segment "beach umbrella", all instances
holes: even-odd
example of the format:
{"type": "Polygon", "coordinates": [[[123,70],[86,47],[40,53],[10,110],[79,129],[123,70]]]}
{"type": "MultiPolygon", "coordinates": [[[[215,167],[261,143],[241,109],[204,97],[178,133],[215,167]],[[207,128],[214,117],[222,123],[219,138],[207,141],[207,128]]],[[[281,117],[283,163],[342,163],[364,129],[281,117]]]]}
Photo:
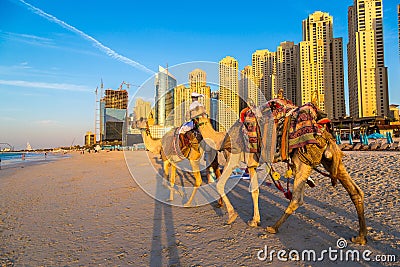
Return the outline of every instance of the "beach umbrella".
{"type": "Polygon", "coordinates": [[[352,145],[353,145],[353,141],[352,134],[351,132],[349,135],[349,144],[352,145]]]}
{"type": "Polygon", "coordinates": [[[369,143],[368,137],[366,133],[364,133],[364,139],[363,137],[364,141],[364,144],[366,145],[370,144],[369,143]]]}
{"type": "Polygon", "coordinates": [[[337,145],[341,144],[340,135],[337,134],[336,137],[336,144],[339,144],[337,145]]]}
{"type": "Polygon", "coordinates": [[[387,144],[391,144],[389,134],[389,132],[386,132],[386,134],[387,144]]]}
{"type": "Polygon", "coordinates": [[[392,133],[390,132],[388,132],[389,137],[390,141],[390,143],[394,143],[392,136],[392,133]]]}

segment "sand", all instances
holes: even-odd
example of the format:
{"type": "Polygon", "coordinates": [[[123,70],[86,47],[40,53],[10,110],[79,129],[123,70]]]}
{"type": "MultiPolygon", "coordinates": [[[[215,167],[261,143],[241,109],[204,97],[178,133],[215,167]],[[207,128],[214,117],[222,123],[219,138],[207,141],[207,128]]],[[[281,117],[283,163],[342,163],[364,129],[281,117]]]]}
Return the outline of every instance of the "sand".
{"type": "MultiPolygon", "coordinates": [[[[228,196],[239,214],[237,221],[231,225],[223,225],[227,217],[225,209],[216,208],[214,203],[192,208],[184,208],[165,204],[156,200],[145,193],[132,177],[126,165],[123,152],[103,152],[94,154],[73,154],[71,158],[59,160],[51,163],[10,169],[0,170],[0,262],[2,266],[207,266],[381,266],[378,262],[360,262],[330,261],[327,256],[323,262],[305,261],[280,261],[274,256],[273,260],[260,261],[256,255],[267,246],[268,250],[314,250],[318,253],[329,248],[337,249],[336,242],[341,236],[349,242],[346,249],[371,250],[370,258],[376,255],[396,255],[397,263],[385,263],[384,266],[398,266],[400,254],[400,209],[399,200],[400,180],[400,152],[346,152],[345,162],[350,174],[365,193],[365,203],[368,232],[368,245],[362,246],[350,243],[349,238],[357,234],[358,224],[355,210],[347,194],[340,184],[334,188],[330,185],[330,180],[314,173],[312,178],[316,181],[317,187],[306,189],[305,205],[298,209],[280,229],[277,235],[265,234],[264,228],[273,223],[281,214],[288,203],[281,192],[266,182],[261,185],[260,199],[261,227],[251,228],[245,224],[252,216],[252,201],[248,189],[248,181],[242,180],[228,196]]],[[[148,162],[148,157],[157,169],[162,167],[150,152],[138,151],[134,154],[136,170],[143,178],[154,168],[148,162]]]]}

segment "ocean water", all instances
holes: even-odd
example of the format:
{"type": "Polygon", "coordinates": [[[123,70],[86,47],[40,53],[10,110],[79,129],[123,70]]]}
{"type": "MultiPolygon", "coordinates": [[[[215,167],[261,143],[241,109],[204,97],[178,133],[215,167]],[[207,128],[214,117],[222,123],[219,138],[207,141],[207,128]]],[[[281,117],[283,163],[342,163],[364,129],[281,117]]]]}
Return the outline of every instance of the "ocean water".
{"type": "Polygon", "coordinates": [[[55,153],[47,152],[46,156],[44,152],[0,152],[1,168],[9,168],[22,166],[49,162],[62,158],[69,157],[68,155],[59,153],[55,153]]]}

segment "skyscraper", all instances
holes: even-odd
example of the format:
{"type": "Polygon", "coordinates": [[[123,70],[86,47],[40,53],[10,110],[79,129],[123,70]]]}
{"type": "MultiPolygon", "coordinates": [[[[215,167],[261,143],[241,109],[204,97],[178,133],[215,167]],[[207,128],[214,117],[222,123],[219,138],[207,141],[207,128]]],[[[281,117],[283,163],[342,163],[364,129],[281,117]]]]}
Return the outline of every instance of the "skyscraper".
{"type": "Polygon", "coordinates": [[[330,118],[338,118],[345,115],[344,81],[343,72],[343,61],[342,38],[333,38],[333,18],[327,13],[316,11],[303,21],[303,41],[299,43],[300,69],[300,85],[301,103],[314,102],[319,108],[327,113],[330,118]]]}
{"type": "Polygon", "coordinates": [[[276,56],[277,66],[277,83],[276,87],[279,89],[283,89],[284,95],[287,99],[291,100],[294,104],[301,105],[300,94],[298,88],[298,63],[299,65],[298,56],[298,46],[291,42],[285,41],[280,44],[277,48],[276,56]]]}
{"type": "Polygon", "coordinates": [[[252,55],[252,65],[255,82],[259,89],[262,94],[259,94],[258,104],[261,104],[265,102],[265,100],[269,100],[274,97],[277,92],[276,83],[276,52],[271,52],[267,49],[262,50],[256,50],[252,55]]]}
{"type": "Polygon", "coordinates": [[[255,103],[253,104],[258,105],[258,99],[259,91],[257,86],[253,72],[252,66],[245,66],[243,70],[240,71],[240,77],[239,90],[241,99],[244,104],[240,108],[240,109],[244,108],[248,99],[250,99],[255,103]]]}
{"type": "Polygon", "coordinates": [[[348,8],[348,26],[349,42],[347,46],[348,62],[348,79],[350,110],[350,115],[354,117],[389,116],[388,82],[387,81],[387,68],[384,63],[384,54],[382,14],[382,0],[354,0],[354,4],[348,8]]]}
{"type": "Polygon", "coordinates": [[[219,131],[228,131],[238,118],[239,114],[239,102],[238,79],[238,61],[232,57],[228,56],[219,61],[219,92],[218,113],[219,131]]]}
{"type": "Polygon", "coordinates": [[[138,98],[135,103],[134,110],[135,119],[138,120],[142,118],[144,119],[148,119],[149,116],[151,111],[151,102],[146,101],[141,98],[138,98]]]}
{"type": "Polygon", "coordinates": [[[155,87],[156,91],[155,102],[155,118],[156,124],[163,126],[172,126],[174,119],[173,113],[174,103],[173,88],[175,88],[177,84],[175,77],[167,70],[169,69],[165,69],[159,65],[159,71],[156,75],[155,80],[155,87]]]}
{"type": "Polygon", "coordinates": [[[205,107],[207,114],[210,114],[210,98],[211,90],[210,86],[207,86],[206,79],[206,72],[200,69],[196,69],[189,73],[189,88],[183,85],[179,85],[174,88],[174,126],[180,126],[189,119],[187,115],[189,111],[189,107],[192,101],[191,98],[191,93],[196,92],[204,95],[204,97],[200,97],[198,100],[205,107]]]}

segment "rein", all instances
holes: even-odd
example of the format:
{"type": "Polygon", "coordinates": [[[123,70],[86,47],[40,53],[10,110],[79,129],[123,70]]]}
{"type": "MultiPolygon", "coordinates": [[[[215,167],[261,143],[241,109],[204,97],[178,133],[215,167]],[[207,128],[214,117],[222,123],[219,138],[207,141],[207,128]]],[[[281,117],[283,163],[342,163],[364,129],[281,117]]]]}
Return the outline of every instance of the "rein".
{"type": "Polygon", "coordinates": [[[292,199],[292,194],[289,188],[289,178],[287,178],[287,185],[286,190],[284,189],[279,180],[277,181],[273,178],[272,174],[273,168],[272,163],[270,166],[269,175],[274,184],[279,191],[283,192],[285,197],[290,200],[292,199]]]}

